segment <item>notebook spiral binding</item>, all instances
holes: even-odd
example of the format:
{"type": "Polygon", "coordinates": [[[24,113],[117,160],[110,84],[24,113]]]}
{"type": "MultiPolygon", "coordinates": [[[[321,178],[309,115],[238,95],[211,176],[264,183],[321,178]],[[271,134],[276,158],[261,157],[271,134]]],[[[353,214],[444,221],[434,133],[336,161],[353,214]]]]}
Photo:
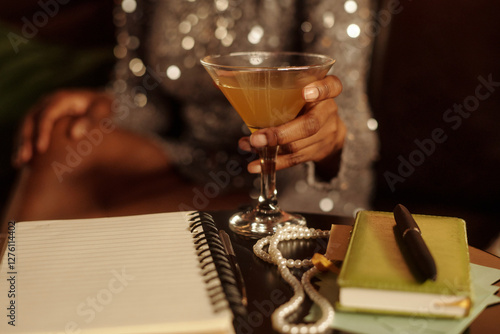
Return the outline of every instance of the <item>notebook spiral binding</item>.
{"type": "Polygon", "coordinates": [[[192,212],[189,227],[194,239],[195,250],[199,260],[202,274],[207,287],[207,291],[215,312],[221,312],[229,307],[232,311],[235,317],[246,313],[246,309],[242,303],[242,297],[238,287],[236,279],[228,258],[219,236],[218,230],[212,216],[204,212],[192,212]]]}

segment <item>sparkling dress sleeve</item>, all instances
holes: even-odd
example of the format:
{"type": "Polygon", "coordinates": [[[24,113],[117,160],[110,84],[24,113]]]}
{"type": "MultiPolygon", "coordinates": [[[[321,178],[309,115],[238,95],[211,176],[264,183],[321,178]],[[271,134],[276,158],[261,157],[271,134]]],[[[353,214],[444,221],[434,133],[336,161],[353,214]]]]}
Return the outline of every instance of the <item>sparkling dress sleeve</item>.
{"type": "Polygon", "coordinates": [[[335,99],[338,106],[339,114],[348,130],[343,147],[338,175],[330,180],[321,180],[316,176],[314,163],[310,162],[306,163],[306,176],[302,178],[298,177],[294,185],[295,189],[286,193],[286,202],[295,203],[308,202],[300,206],[307,212],[312,208],[316,211],[350,216],[355,214],[359,209],[369,209],[375,180],[373,165],[378,156],[377,121],[373,118],[367,94],[367,80],[369,73],[374,34],[373,27],[374,7],[370,1],[358,0],[345,2],[329,1],[319,1],[316,6],[308,6],[302,26],[304,51],[326,54],[337,60],[331,72],[340,78],[344,87],[341,95],[335,99]]]}

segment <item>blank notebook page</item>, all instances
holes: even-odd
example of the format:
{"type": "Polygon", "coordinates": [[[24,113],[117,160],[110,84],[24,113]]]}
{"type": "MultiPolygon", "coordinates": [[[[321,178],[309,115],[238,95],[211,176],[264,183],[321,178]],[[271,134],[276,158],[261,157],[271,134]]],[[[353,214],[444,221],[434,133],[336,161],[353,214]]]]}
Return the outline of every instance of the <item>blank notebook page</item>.
{"type": "Polygon", "coordinates": [[[1,275],[0,288],[1,314],[0,333],[170,333],[195,332],[212,333],[232,331],[232,316],[228,308],[215,314],[208,293],[193,241],[193,235],[189,230],[189,212],[169,213],[94,219],[24,222],[15,225],[15,323],[15,327],[8,324],[7,309],[11,299],[7,295],[11,270],[7,266],[8,250],[4,254],[0,270],[1,275]]]}

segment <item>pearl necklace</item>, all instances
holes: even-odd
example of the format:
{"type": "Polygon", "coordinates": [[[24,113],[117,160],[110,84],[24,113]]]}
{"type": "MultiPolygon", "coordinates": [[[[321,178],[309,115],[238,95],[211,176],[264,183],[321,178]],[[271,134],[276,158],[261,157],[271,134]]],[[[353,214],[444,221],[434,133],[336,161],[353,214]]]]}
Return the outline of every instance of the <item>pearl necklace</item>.
{"type": "Polygon", "coordinates": [[[326,331],[333,320],[334,316],[334,310],[329,301],[316,291],[310,282],[311,278],[320,271],[314,266],[303,274],[301,281],[296,278],[288,268],[294,268],[307,267],[313,265],[310,259],[299,260],[285,259],[278,249],[279,242],[284,240],[305,239],[327,237],[330,235],[330,231],[317,230],[303,226],[293,226],[287,225],[276,230],[274,235],[265,237],[257,241],[253,248],[255,255],[267,262],[277,265],[279,272],[285,281],[293,287],[294,295],[290,300],[279,307],[274,311],[271,318],[274,330],[284,333],[320,333],[326,331]],[[310,299],[320,307],[322,316],[314,324],[292,324],[286,321],[287,316],[297,311],[305,297],[306,292],[310,299]],[[263,250],[265,245],[269,245],[267,252],[263,250]]]}

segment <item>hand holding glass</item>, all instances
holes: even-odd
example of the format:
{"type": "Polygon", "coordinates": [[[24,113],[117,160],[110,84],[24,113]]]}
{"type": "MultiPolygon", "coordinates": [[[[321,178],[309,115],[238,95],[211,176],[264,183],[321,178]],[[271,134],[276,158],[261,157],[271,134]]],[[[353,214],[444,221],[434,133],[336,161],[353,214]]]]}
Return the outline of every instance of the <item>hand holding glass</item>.
{"type": "MultiPolygon", "coordinates": [[[[321,55],[291,52],[242,52],[221,56],[207,56],[200,61],[226,97],[239,114],[252,133],[260,129],[278,126],[294,119],[305,104],[302,94],[302,89],[307,85],[313,82],[324,78],[335,61],[331,58],[321,55]]],[[[261,176],[261,191],[257,206],[248,211],[235,214],[231,217],[229,226],[233,231],[244,236],[258,238],[274,233],[277,228],[288,224],[305,225],[305,220],[302,216],[285,212],[279,207],[275,182],[276,178],[276,161],[278,146],[269,146],[258,149],[262,171],[261,176]]]]}

